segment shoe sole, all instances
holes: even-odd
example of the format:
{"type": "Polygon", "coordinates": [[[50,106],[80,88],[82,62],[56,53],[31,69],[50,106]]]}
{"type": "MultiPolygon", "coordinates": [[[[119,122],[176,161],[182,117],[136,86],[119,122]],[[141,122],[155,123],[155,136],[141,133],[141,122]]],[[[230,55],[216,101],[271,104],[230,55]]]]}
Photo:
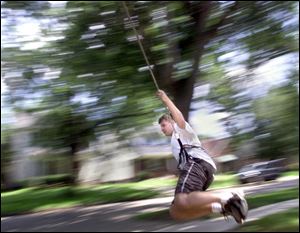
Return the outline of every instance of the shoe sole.
{"type": "Polygon", "coordinates": [[[239,209],[239,212],[243,220],[245,220],[248,212],[248,206],[247,202],[242,194],[244,192],[240,193],[242,192],[234,192],[233,195],[237,195],[241,201],[241,210],[237,205],[236,208],[239,209]]]}
{"type": "Polygon", "coordinates": [[[241,216],[241,214],[239,210],[235,207],[231,209],[232,211],[232,216],[235,220],[237,223],[242,224],[244,223],[244,220],[241,216]]]}

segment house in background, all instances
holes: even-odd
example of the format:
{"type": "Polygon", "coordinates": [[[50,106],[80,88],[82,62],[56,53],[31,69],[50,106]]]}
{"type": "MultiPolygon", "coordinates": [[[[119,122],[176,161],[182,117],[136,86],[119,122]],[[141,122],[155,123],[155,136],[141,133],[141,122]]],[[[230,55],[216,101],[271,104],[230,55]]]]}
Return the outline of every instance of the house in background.
{"type": "Polygon", "coordinates": [[[216,164],[219,173],[220,172],[229,172],[237,170],[238,166],[239,160],[238,156],[236,156],[234,150],[230,147],[231,139],[229,138],[224,138],[220,139],[211,139],[203,140],[202,143],[203,149],[204,147],[214,160],[216,164]]]}
{"type": "MultiPolygon", "coordinates": [[[[31,142],[32,138],[30,129],[33,124],[35,119],[32,115],[25,113],[15,113],[16,120],[14,126],[14,133],[11,140],[12,149],[13,153],[10,165],[5,170],[11,187],[17,187],[21,183],[33,180],[32,178],[54,175],[62,175],[71,174],[72,168],[71,160],[68,151],[60,150],[52,150],[31,146],[31,142]]],[[[76,159],[80,161],[79,182],[107,182],[133,179],[135,177],[134,160],[138,155],[129,148],[113,134],[108,134],[101,137],[95,142],[91,143],[88,149],[78,152],[76,159]]]]}
{"type": "Polygon", "coordinates": [[[96,142],[91,143],[90,147],[87,149],[78,153],[78,158],[80,162],[79,181],[85,183],[95,183],[106,182],[125,181],[130,180],[135,178],[134,161],[139,156],[127,145],[128,141],[121,141],[116,135],[111,133],[111,134],[104,135],[98,138],[96,142]]]}
{"type": "Polygon", "coordinates": [[[135,146],[134,149],[139,156],[135,159],[134,163],[135,169],[135,173],[138,178],[146,178],[162,176],[172,174],[176,174],[177,170],[177,164],[172,154],[171,153],[171,149],[170,145],[165,144],[161,145],[150,145],[152,146],[147,145],[135,146]]]}
{"type": "MultiPolygon", "coordinates": [[[[150,127],[150,130],[146,129],[144,134],[136,135],[135,139],[129,141],[120,141],[117,136],[111,133],[101,137],[95,142],[91,143],[89,148],[78,153],[77,158],[80,162],[79,179],[80,182],[93,182],[97,183],[104,182],[110,182],[143,178],[163,176],[177,173],[177,164],[171,153],[169,139],[161,135],[156,128],[150,127]]],[[[25,114],[19,114],[15,126],[16,132],[13,137],[12,142],[14,153],[13,160],[9,172],[9,176],[12,181],[21,181],[35,177],[60,174],[71,174],[71,168],[70,157],[66,151],[52,151],[30,146],[30,127],[34,122],[32,116],[25,114]]],[[[236,170],[237,157],[232,151],[230,147],[230,138],[223,139],[218,139],[202,140],[202,145],[213,158],[216,162],[219,172],[236,170]]]]}
{"type": "MultiPolygon", "coordinates": [[[[176,174],[178,173],[177,167],[177,163],[175,159],[171,153],[171,148],[170,143],[166,144],[159,143],[155,144],[152,140],[152,145],[144,144],[135,144],[133,148],[135,152],[139,155],[135,160],[135,174],[143,174],[149,177],[155,177],[163,175],[176,174]]],[[[223,172],[234,171],[238,169],[238,157],[235,155],[230,147],[230,138],[224,138],[222,139],[210,139],[202,140],[202,145],[205,150],[211,155],[217,166],[218,172],[223,172]]]]}

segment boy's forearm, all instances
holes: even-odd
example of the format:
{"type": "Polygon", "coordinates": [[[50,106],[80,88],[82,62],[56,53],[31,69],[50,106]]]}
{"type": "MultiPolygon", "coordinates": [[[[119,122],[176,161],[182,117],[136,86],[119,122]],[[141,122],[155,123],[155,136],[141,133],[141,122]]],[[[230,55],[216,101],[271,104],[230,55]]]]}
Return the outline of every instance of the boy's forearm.
{"type": "Polygon", "coordinates": [[[174,120],[180,128],[185,128],[185,120],[182,113],[180,111],[175,105],[169,97],[166,98],[162,100],[163,102],[166,106],[172,115],[172,116],[174,120]]]}
{"type": "Polygon", "coordinates": [[[172,115],[172,117],[179,127],[183,129],[185,128],[185,120],[182,114],[178,108],[175,105],[172,101],[167,95],[164,91],[160,90],[158,90],[156,94],[162,101],[168,109],[172,115]]]}

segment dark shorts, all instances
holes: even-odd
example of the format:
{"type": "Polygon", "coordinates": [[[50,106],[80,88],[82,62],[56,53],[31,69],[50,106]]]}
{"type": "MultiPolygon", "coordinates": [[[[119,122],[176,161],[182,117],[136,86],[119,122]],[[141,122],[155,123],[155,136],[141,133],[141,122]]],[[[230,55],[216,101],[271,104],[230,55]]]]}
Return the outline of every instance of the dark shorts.
{"type": "Polygon", "coordinates": [[[175,192],[175,194],[182,193],[189,193],[195,191],[205,191],[210,185],[213,182],[214,178],[214,168],[207,162],[203,160],[199,159],[189,159],[186,163],[182,171],[181,169],[175,192]]]}

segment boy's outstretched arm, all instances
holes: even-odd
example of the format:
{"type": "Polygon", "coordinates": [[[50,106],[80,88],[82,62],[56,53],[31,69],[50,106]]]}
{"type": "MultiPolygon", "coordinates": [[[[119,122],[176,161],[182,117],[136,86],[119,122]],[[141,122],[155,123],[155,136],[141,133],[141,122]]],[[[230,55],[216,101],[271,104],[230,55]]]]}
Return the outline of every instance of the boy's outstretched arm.
{"type": "Polygon", "coordinates": [[[175,105],[172,101],[167,95],[164,91],[160,90],[158,90],[156,94],[162,101],[168,109],[172,115],[172,116],[174,120],[180,128],[184,129],[185,127],[185,120],[182,113],[180,111],[175,105]]]}

